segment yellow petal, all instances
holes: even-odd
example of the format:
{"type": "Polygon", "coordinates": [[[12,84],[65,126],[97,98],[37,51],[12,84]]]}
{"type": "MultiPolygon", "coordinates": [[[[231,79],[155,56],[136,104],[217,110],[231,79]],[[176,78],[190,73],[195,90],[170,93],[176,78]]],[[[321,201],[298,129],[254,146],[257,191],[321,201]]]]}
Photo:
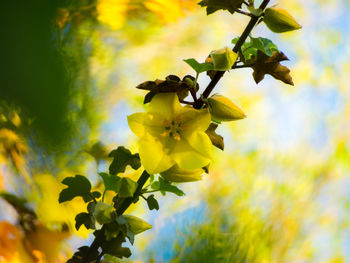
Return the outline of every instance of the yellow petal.
{"type": "Polygon", "coordinates": [[[134,113],[136,114],[129,115],[127,118],[129,127],[135,134],[137,137],[141,138],[147,135],[155,136],[156,137],[160,135],[164,129],[164,119],[163,117],[156,114],[148,113],[134,113]]]}
{"type": "Polygon", "coordinates": [[[154,174],[162,172],[168,169],[173,165],[174,165],[174,161],[170,157],[165,150],[162,143],[158,141],[150,139],[146,140],[147,139],[143,139],[139,141],[139,151],[141,162],[145,169],[149,174],[154,174]]]}
{"type": "Polygon", "coordinates": [[[211,120],[211,116],[208,109],[204,109],[198,110],[191,108],[190,108],[185,107],[180,110],[180,113],[174,118],[179,118],[180,121],[183,126],[185,136],[186,138],[187,134],[192,134],[193,132],[200,131],[204,131],[209,127],[211,120]]]}
{"type": "Polygon", "coordinates": [[[197,169],[205,166],[211,162],[212,156],[212,145],[210,140],[208,136],[203,132],[197,132],[192,134],[183,140],[180,140],[175,146],[171,154],[174,159],[180,168],[187,169],[197,169]]]}
{"type": "Polygon", "coordinates": [[[148,110],[148,112],[158,114],[169,120],[172,120],[175,112],[179,111],[182,107],[178,99],[178,97],[176,93],[157,93],[153,98],[150,103],[148,110]]]}

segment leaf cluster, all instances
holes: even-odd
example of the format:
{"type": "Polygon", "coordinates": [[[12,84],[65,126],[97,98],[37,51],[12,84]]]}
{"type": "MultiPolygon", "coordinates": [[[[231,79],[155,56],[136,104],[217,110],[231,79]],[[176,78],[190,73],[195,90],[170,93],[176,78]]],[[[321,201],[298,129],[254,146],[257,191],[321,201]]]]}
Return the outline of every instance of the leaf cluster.
{"type": "Polygon", "coordinates": [[[146,90],[150,91],[145,95],[144,104],[149,103],[152,99],[157,93],[163,93],[176,92],[180,100],[182,100],[188,96],[190,90],[193,89],[198,90],[198,86],[193,86],[194,77],[189,75],[184,76],[182,80],[177,76],[175,75],[168,75],[165,80],[161,80],[157,79],[154,81],[147,81],[140,84],[135,88],[139,89],[146,90]]]}

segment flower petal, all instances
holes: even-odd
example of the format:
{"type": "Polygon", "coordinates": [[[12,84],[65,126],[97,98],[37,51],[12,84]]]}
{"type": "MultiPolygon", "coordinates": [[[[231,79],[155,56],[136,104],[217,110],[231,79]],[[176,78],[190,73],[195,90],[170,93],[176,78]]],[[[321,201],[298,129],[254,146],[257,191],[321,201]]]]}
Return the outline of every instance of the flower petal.
{"type": "Polygon", "coordinates": [[[148,139],[141,139],[139,142],[139,153],[141,162],[145,169],[149,174],[154,174],[162,172],[168,169],[176,163],[171,159],[169,155],[165,150],[161,142],[156,140],[148,139]]]}
{"type": "Polygon", "coordinates": [[[127,118],[129,127],[135,134],[137,137],[141,138],[147,135],[151,135],[152,136],[157,137],[163,132],[164,128],[164,119],[163,117],[156,114],[146,113],[134,113],[136,114],[129,115],[127,118]]]}
{"type": "Polygon", "coordinates": [[[180,104],[178,97],[176,93],[157,93],[152,99],[149,106],[148,111],[148,112],[162,115],[165,119],[172,120],[175,112],[179,111],[182,107],[180,104]]]}
{"type": "Polygon", "coordinates": [[[211,120],[211,116],[208,109],[204,109],[198,110],[191,108],[183,107],[180,112],[175,118],[176,119],[180,120],[182,125],[184,129],[185,137],[197,131],[205,131],[209,127],[211,120]]]}
{"type": "Polygon", "coordinates": [[[180,168],[187,169],[197,169],[206,166],[211,161],[212,157],[212,145],[210,140],[208,136],[203,132],[197,132],[192,134],[186,138],[179,141],[175,146],[171,154],[171,155],[180,168]]]}

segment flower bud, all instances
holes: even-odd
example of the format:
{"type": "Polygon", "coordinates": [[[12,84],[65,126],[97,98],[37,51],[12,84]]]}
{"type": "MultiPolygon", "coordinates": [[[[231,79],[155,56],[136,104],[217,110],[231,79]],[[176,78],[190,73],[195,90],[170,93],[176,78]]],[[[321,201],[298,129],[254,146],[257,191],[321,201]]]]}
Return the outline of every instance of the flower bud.
{"type": "Polygon", "coordinates": [[[103,224],[108,223],[113,221],[112,216],[111,214],[114,209],[113,206],[110,205],[102,202],[97,202],[94,210],[93,215],[99,224],[103,224]]]}
{"type": "Polygon", "coordinates": [[[230,121],[242,119],[246,118],[246,116],[244,112],[236,105],[230,100],[226,97],[221,95],[213,95],[212,97],[208,98],[208,100],[210,111],[211,114],[213,119],[217,121],[230,121]]]}
{"type": "Polygon", "coordinates": [[[288,12],[283,9],[277,8],[268,8],[265,10],[264,21],[263,19],[264,22],[270,30],[276,33],[281,33],[296,30],[301,28],[301,26],[297,22],[288,12]]]}
{"type": "Polygon", "coordinates": [[[135,235],[143,232],[147,230],[152,228],[152,225],[151,225],[145,221],[135,216],[129,215],[124,215],[124,217],[128,223],[130,227],[130,229],[133,233],[135,235]]]}
{"type": "Polygon", "coordinates": [[[215,72],[216,71],[223,71],[230,70],[235,62],[238,56],[238,54],[232,51],[230,48],[226,47],[221,49],[213,51],[210,54],[211,57],[213,62],[215,72]]]}
{"type": "Polygon", "coordinates": [[[161,176],[167,180],[171,182],[178,182],[176,183],[185,182],[189,182],[198,181],[202,179],[202,175],[203,171],[202,169],[196,169],[192,170],[180,168],[178,165],[174,165],[169,169],[161,173],[161,176]]]}

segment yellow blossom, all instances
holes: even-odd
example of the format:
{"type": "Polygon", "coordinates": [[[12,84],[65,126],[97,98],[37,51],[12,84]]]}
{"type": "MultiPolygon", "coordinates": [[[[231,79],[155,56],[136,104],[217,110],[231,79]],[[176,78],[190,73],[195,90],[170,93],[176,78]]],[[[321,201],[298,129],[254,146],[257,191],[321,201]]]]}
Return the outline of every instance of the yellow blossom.
{"type": "Polygon", "coordinates": [[[148,173],[152,174],[159,173],[169,169],[176,164],[183,169],[197,169],[205,166],[212,160],[212,145],[208,136],[205,132],[209,125],[211,118],[208,109],[197,110],[189,107],[184,107],[180,104],[176,93],[160,93],[153,98],[146,113],[136,113],[128,116],[128,123],[130,128],[139,138],[139,151],[141,162],[148,173]]]}

